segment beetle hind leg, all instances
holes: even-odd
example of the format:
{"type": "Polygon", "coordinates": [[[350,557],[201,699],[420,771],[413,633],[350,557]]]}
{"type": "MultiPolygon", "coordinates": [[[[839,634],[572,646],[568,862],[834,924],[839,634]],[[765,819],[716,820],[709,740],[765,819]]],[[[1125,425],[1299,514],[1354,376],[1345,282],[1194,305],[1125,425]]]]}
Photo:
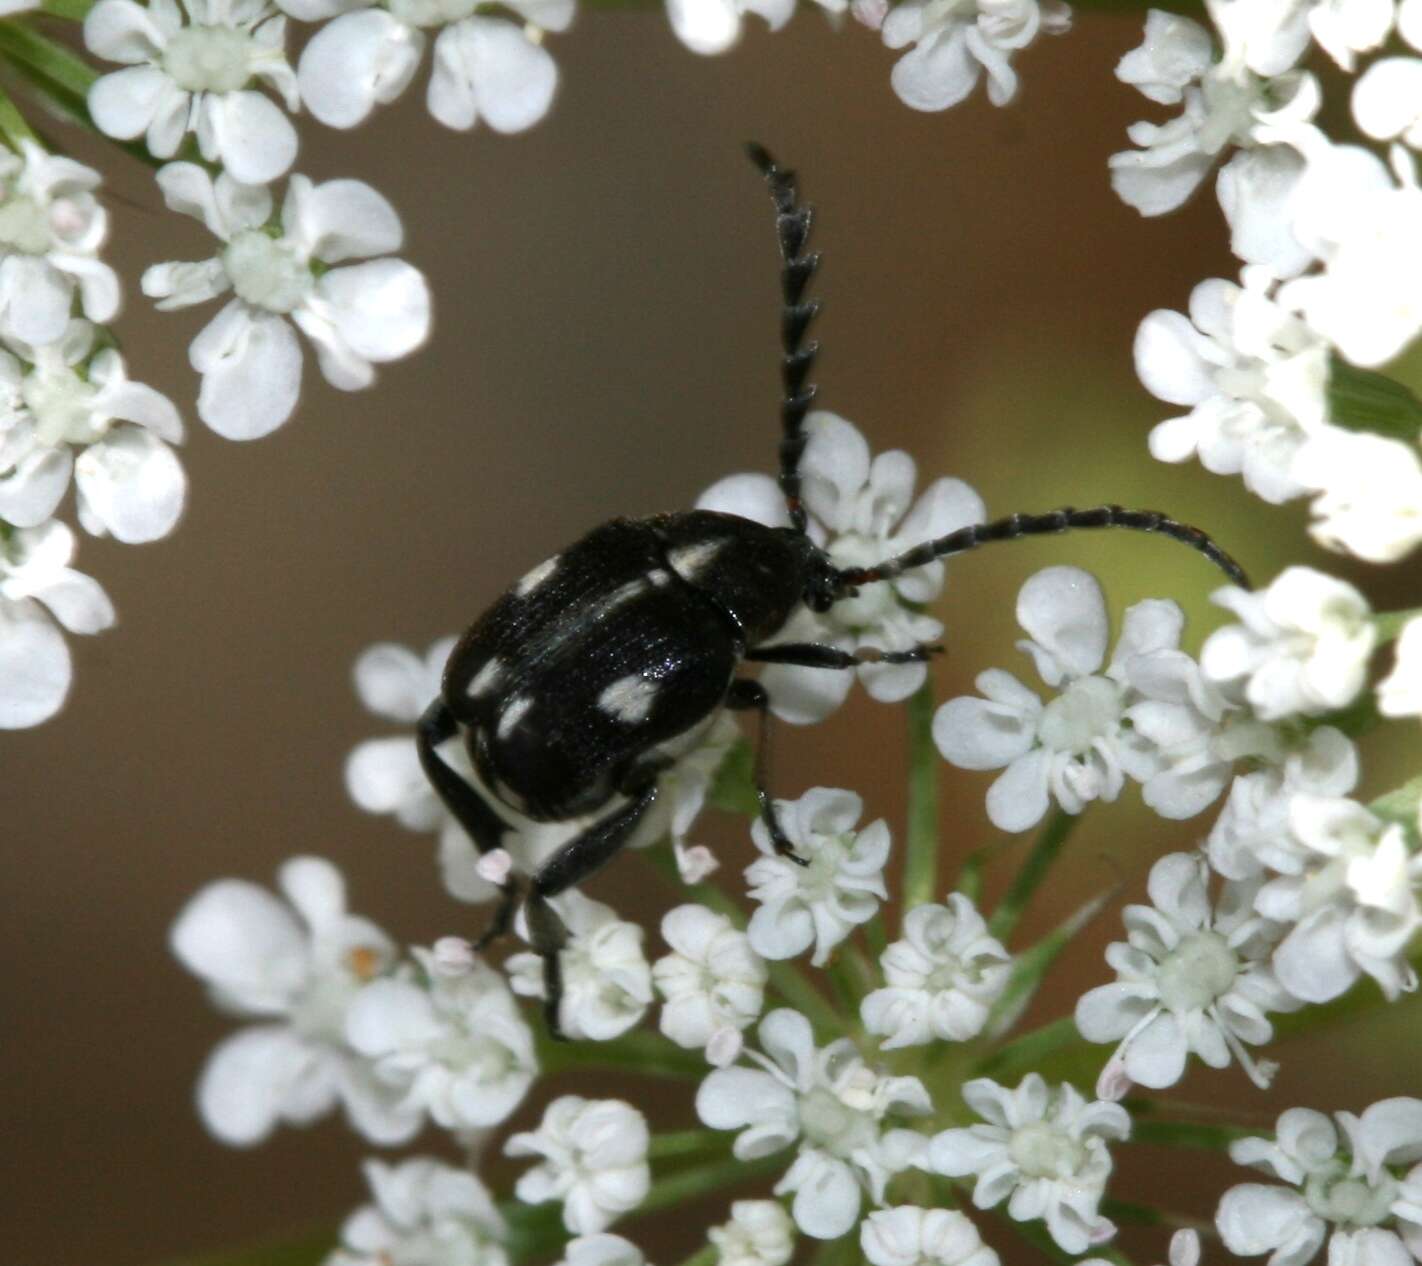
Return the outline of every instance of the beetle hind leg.
{"type": "Polygon", "coordinates": [[[761,683],[751,679],[738,678],[732,681],[726,700],[726,706],[733,711],[755,710],[759,716],[759,732],[754,765],[754,786],[760,809],[760,816],[766,827],[777,855],[784,857],[803,867],[809,866],[809,860],[797,853],[780,825],[768,787],[768,772],[771,741],[769,695],[761,683]]]}

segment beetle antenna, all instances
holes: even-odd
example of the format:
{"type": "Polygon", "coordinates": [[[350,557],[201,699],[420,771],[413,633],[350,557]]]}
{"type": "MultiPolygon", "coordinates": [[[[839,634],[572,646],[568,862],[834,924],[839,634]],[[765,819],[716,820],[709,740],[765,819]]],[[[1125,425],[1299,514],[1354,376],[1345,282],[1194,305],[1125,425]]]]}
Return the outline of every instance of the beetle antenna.
{"type": "Polygon", "coordinates": [[[820,346],[817,340],[805,340],[806,331],[822,305],[816,300],[804,301],[803,294],[820,261],[819,252],[804,253],[813,218],[813,208],[798,204],[795,172],[779,166],[765,148],[752,141],[746,145],[747,153],[765,178],[775,204],[777,238],[783,261],[781,281],[783,299],[781,323],[783,395],[781,405],[782,437],[779,448],[780,482],[792,527],[803,534],[808,524],[800,493],[799,463],[807,441],[803,423],[817,390],[807,379],[820,346]]]}
{"type": "Polygon", "coordinates": [[[911,569],[946,556],[967,552],[989,543],[1082,529],[1119,528],[1159,534],[1180,542],[1201,553],[1224,572],[1236,584],[1248,590],[1252,587],[1242,567],[1201,529],[1180,522],[1154,510],[1128,510],[1118,505],[1107,505],[1085,510],[1067,507],[1042,514],[1016,514],[988,523],[971,525],[925,543],[872,567],[842,569],[837,573],[840,584],[845,588],[891,579],[911,569]]]}

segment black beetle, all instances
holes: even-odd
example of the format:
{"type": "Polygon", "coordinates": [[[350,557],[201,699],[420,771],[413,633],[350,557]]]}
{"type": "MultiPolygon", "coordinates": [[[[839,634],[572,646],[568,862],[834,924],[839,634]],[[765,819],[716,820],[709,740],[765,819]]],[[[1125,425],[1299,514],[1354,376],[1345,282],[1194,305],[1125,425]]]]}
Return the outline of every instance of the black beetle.
{"type": "MultiPolygon", "coordinates": [[[[657,797],[657,777],[696,743],[723,708],[758,711],[761,720],[755,784],[763,816],[777,851],[798,860],[777,822],[765,779],[765,730],[770,700],[759,682],[735,675],[741,662],[777,662],[841,671],[867,661],[902,663],[924,660],[939,647],[853,654],[815,643],[767,645],[802,604],[820,613],[869,584],[986,543],[1081,528],[1117,527],[1159,533],[1188,544],[1247,587],[1242,570],[1202,532],[1156,512],[1109,506],[1013,516],[959,530],[870,567],[839,569],[807,534],[798,467],[807,440],[804,421],[816,389],[806,381],[819,345],[804,336],[820,305],[802,297],[820,256],[804,253],[813,212],[798,204],[794,172],[780,168],[763,148],[747,146],[774,196],[782,268],[782,432],[779,479],[792,526],[775,528],[729,514],[701,511],[610,521],[529,572],[468,630],[450,654],[439,696],[419,722],[417,741],[422,766],[438,794],[483,854],[498,849],[510,826],[485,798],[437,754],[437,746],[461,731],[482,782],[508,810],[538,822],[555,822],[609,810],[550,857],[531,877],[526,913],[531,943],[544,962],[547,1025],[556,1037],[561,989],[559,955],[568,933],[549,900],[588,877],[626,843],[657,797]]],[[[479,945],[507,931],[520,890],[518,877],[508,875],[499,910],[479,945]]]]}

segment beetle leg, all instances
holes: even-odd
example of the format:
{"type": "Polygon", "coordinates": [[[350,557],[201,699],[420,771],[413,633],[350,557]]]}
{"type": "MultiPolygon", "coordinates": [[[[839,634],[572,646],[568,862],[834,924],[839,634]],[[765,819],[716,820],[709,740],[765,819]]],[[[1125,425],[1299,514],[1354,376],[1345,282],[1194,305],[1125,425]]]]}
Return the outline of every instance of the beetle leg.
{"type": "Polygon", "coordinates": [[[767,785],[767,776],[771,741],[769,696],[762,684],[755,680],[738,678],[732,681],[725,705],[732,710],[756,710],[759,715],[759,731],[754,770],[754,784],[762,818],[770,835],[776,853],[802,866],[809,866],[809,861],[795,852],[793,845],[780,826],[767,785]]]}
{"type": "Polygon", "coordinates": [[[930,656],[943,652],[940,644],[919,644],[905,651],[885,651],[869,646],[856,652],[847,652],[832,646],[814,643],[785,643],[771,646],[751,649],[743,656],[746,661],[790,664],[799,666],[832,669],[849,669],[859,665],[879,663],[896,664],[926,662],[930,656]]]}
{"type": "Polygon", "coordinates": [[[610,859],[626,843],[657,797],[656,775],[665,767],[665,762],[650,761],[636,767],[624,791],[634,798],[560,847],[533,875],[530,894],[524,906],[531,946],[543,959],[546,1025],[552,1038],[565,1039],[558,1020],[563,991],[560,955],[568,940],[567,926],[548,900],[584,881],[610,859]]]}
{"type": "MultiPolygon", "coordinates": [[[[503,836],[509,829],[508,825],[488,804],[484,797],[439,756],[436,748],[458,732],[457,721],[442,699],[435,699],[418,722],[416,744],[421,766],[436,793],[482,855],[500,848],[503,836]]],[[[520,889],[517,878],[511,874],[501,886],[500,904],[487,928],[473,943],[476,950],[508,933],[520,889]]]]}

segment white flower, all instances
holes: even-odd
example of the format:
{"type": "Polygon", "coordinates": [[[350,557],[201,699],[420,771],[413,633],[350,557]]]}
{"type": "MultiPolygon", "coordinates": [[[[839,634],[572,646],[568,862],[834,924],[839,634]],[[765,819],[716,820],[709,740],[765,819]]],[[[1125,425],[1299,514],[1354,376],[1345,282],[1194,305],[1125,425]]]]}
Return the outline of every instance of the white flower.
{"type": "Polygon", "coordinates": [[[1291,994],[1305,1002],[1325,1002],[1344,993],[1366,971],[1390,999],[1417,987],[1417,977],[1405,954],[1422,921],[1422,854],[1412,854],[1402,825],[1385,823],[1353,801],[1299,793],[1289,805],[1289,827],[1298,851],[1299,864],[1263,885],[1254,902],[1260,913],[1278,922],[1294,925],[1275,953],[1274,964],[1279,980],[1291,994]]]}
{"type": "Polygon", "coordinates": [[[1161,126],[1141,121],[1128,128],[1128,137],[1138,148],[1110,156],[1112,187],[1125,202],[1145,215],[1160,215],[1179,207],[1201,182],[1220,153],[1230,144],[1252,145],[1260,122],[1280,113],[1291,119],[1310,116],[1316,107],[1317,89],[1306,75],[1282,75],[1306,44],[1306,31],[1274,27],[1262,30],[1253,20],[1263,5],[1216,2],[1209,9],[1225,45],[1219,60],[1214,60],[1211,41],[1202,27],[1190,19],[1153,10],[1148,14],[1143,44],[1121,59],[1116,74],[1123,82],[1135,84],[1150,99],[1165,104],[1184,103],[1181,115],[1161,126]]]}
{"type": "Polygon", "coordinates": [[[1305,566],[1288,567],[1262,591],[1252,593],[1231,585],[1215,592],[1213,600],[1238,616],[1243,623],[1225,626],[1210,635],[1201,651],[1200,664],[1206,676],[1221,686],[1240,685],[1255,714],[1267,722],[1298,714],[1311,715],[1346,707],[1363,687],[1376,633],[1367,601],[1353,586],[1305,566]]]}
{"type": "Polygon", "coordinates": [[[651,1184],[647,1157],[649,1134],[645,1118],[635,1107],[617,1100],[591,1100],[567,1094],[549,1103],[537,1131],[514,1134],[503,1147],[508,1156],[541,1156],[543,1161],[519,1177],[515,1190],[518,1199],[532,1205],[553,1200],[563,1201],[563,1224],[574,1234],[585,1235],[604,1230],[611,1222],[643,1201],[651,1184]]]}
{"type": "Polygon", "coordinates": [[[1109,630],[1104,597],[1096,579],[1076,567],[1050,567],[1029,578],[1018,595],[1017,620],[1032,637],[1017,646],[1032,656],[1042,679],[1064,691],[1048,704],[1005,671],[994,669],[980,674],[975,683],[987,698],[959,697],[944,704],[934,717],[933,738],[943,758],[965,769],[1007,768],[987,792],[988,817],[1002,830],[1024,831],[1042,818],[1051,798],[1073,815],[1094,799],[1115,801],[1128,775],[1142,783],[1145,802],[1166,818],[1185,818],[1197,813],[1219,794],[1229,777],[1230,763],[1214,744],[1227,707],[1190,658],[1177,649],[1184,618],[1175,603],[1155,600],[1136,604],[1126,611],[1121,636],[1109,666],[1101,674],[1109,630]]]}
{"type": "Polygon", "coordinates": [[[128,68],[99,77],[89,90],[88,105],[96,126],[108,135],[128,141],[143,135],[150,154],[171,159],[188,131],[194,131],[204,159],[222,164],[235,180],[263,185],[288,171],[297,152],[297,134],[289,119],[271,100],[250,86],[256,79],[280,93],[289,111],[300,108],[296,79],[284,53],[286,19],[264,0],[181,0],[150,0],[143,6],[132,0],[100,0],[84,18],[84,38],[88,49],[98,57],[125,64],[128,68]]]}
{"type": "Polygon", "coordinates": [[[460,970],[440,961],[428,950],[413,951],[425,974],[422,982],[411,972],[370,982],[350,1004],[345,1021],[345,1034],[351,1046],[372,1061],[379,1080],[402,1095],[401,1107],[412,1114],[426,1113],[445,1129],[473,1129],[496,1125],[507,1119],[522,1101],[538,1069],[533,1035],[499,973],[476,959],[460,970]]]}
{"type": "Polygon", "coordinates": [[[574,18],[574,0],[511,0],[507,5],[523,22],[476,15],[477,0],[390,0],[385,4],[349,4],[322,6],[321,18],[340,14],[314,35],[303,52],[297,73],[301,94],[311,112],[327,126],[350,128],[365,120],[377,104],[387,104],[400,96],[413,78],[427,43],[426,29],[442,28],[435,40],[427,103],[431,115],[447,127],[466,131],[481,119],[499,133],[522,131],[540,120],[550,107],[558,82],[558,68],[541,43],[543,30],[564,31],[574,18]]]}
{"type": "Polygon", "coordinates": [[[793,1221],[779,1201],[759,1199],[735,1201],[731,1207],[731,1219],[728,1223],[708,1229],[708,1240],[718,1251],[718,1266],[785,1266],[794,1254],[795,1238],[793,1221]]]}
{"type": "MultiPolygon", "coordinates": [[[[1200,1266],[1201,1252],[1199,1233],[1192,1228],[1177,1230],[1172,1236],[1169,1247],[1168,1266],[1200,1266]]],[[[1106,1258],[1092,1257],[1078,1262],[1076,1266],[1113,1266],[1106,1258]]]]}
{"type": "Polygon", "coordinates": [[[1354,55],[1378,48],[1386,41],[1394,22],[1395,0],[1312,0],[1307,5],[1307,21],[1315,42],[1327,52],[1344,71],[1352,72],[1354,68],[1354,55]]]}
{"type": "Polygon", "coordinates": [[[885,1037],[880,1049],[926,1044],[933,1040],[964,1041],[981,1033],[993,1004],[1007,985],[1012,960],[1000,942],[988,933],[984,920],[971,901],[959,892],[947,895],[947,905],[925,904],[912,908],[903,916],[903,938],[888,945],[880,959],[887,986],[869,993],[860,1005],[866,1031],[885,1037]]]}
{"type": "Polygon", "coordinates": [[[1189,316],[1163,309],[1150,313],[1141,323],[1133,347],[1137,372],[1148,391],[1169,403],[1191,407],[1189,414],[1159,423],[1150,434],[1150,451],[1160,461],[1181,462],[1196,454],[1206,468],[1217,474],[1243,474],[1246,487],[1269,502],[1279,504],[1306,491],[1291,475],[1294,458],[1307,436],[1327,424],[1328,345],[1295,316],[1268,297],[1269,277],[1262,269],[1245,269],[1243,288],[1219,279],[1203,281],[1192,292],[1189,316]]]}
{"type": "Polygon", "coordinates": [[[133,544],[160,538],[173,528],[183,507],[186,491],[185,473],[168,444],[182,441],[182,424],[172,403],[154,388],[127,379],[123,360],[112,346],[94,350],[95,330],[88,322],[75,319],[59,341],[34,349],[15,344],[22,357],[0,348],[0,517],[19,527],[36,526],[55,512],[74,473],[80,521],[88,531],[133,544]],[[76,462],[69,446],[85,446],[76,462]]]}
{"type": "MultiPolygon", "coordinates": [[[[914,502],[915,464],[909,455],[896,449],[871,458],[867,442],[852,424],[832,413],[815,410],[806,419],[807,442],[800,465],[803,502],[810,516],[810,532],[839,567],[861,567],[880,562],[919,544],[986,519],[982,499],[960,479],[938,479],[914,502]]],[[[819,643],[847,651],[867,650],[902,651],[939,638],[944,626],[914,608],[937,600],[943,586],[943,562],[936,560],[892,580],[862,586],[857,597],[840,601],[823,616],[802,609],[773,641],[819,643]]],[[[824,719],[844,702],[856,674],[874,699],[895,703],[914,693],[927,677],[924,664],[866,663],[851,672],[770,664],[760,676],[776,715],[795,724],[824,719]]],[[[775,527],[788,524],[783,495],[770,476],[736,475],[718,482],[698,499],[697,507],[737,514],[775,527]]]]}
{"type": "Polygon", "coordinates": [[[1227,1067],[1233,1055],[1258,1087],[1267,1088],[1276,1067],[1270,1062],[1254,1062],[1244,1044],[1261,1045],[1273,1037],[1266,1012],[1295,1010],[1299,1004],[1279,985],[1267,960],[1283,930],[1254,914],[1252,903],[1258,884],[1226,883],[1213,911],[1209,900],[1207,867],[1199,855],[1174,853],[1157,860],[1149,875],[1150,906],[1130,905],[1122,912],[1129,943],[1114,942],[1106,951],[1107,962],[1117,971],[1117,982],[1088,991],[1076,1005],[1076,1024],[1088,1042],[1120,1042],[1097,1081],[1096,1093],[1103,1099],[1120,1100],[1134,1083],[1157,1089],[1176,1084],[1183,1074],[1187,1056],[1193,1052],[1214,1069],[1227,1067]]]}
{"type": "Polygon", "coordinates": [[[1096,1211],[1112,1166],[1105,1140],[1125,1138],[1129,1134],[1130,1118],[1121,1105],[1098,1101],[1089,1103],[1068,1083],[1051,1090],[1038,1074],[1029,1074],[1015,1090],[1009,1090],[983,1077],[967,1082],[962,1089],[963,1099],[987,1124],[943,1131],[932,1138],[921,1167],[953,1178],[977,1174],[973,1200],[976,1208],[992,1208],[1010,1196],[1007,1213],[1018,1221],[1044,1219],[1052,1238],[1066,1253],[1077,1254],[1112,1237],[1116,1228],[1096,1211]]]}
{"type": "MultiPolygon", "coordinates": [[[[666,12],[673,31],[679,40],[692,51],[704,55],[716,54],[727,50],[740,39],[743,15],[748,12],[755,13],[766,21],[771,31],[778,31],[788,22],[794,11],[796,0],[666,0],[666,12]]],[[[837,11],[842,10],[845,4],[825,3],[824,7],[837,11]]]]}
{"type": "Polygon", "coordinates": [[[611,1233],[603,1232],[573,1238],[565,1245],[564,1256],[557,1266],[644,1266],[645,1260],[641,1250],[634,1244],[622,1237],[611,1233]]]}
{"type": "Polygon", "coordinates": [[[1061,0],[905,0],[884,16],[881,35],[886,46],[897,50],[911,43],[915,46],[897,61],[890,77],[894,91],[907,106],[922,111],[942,111],[967,97],[986,70],[988,99],[996,106],[1006,105],[1015,94],[1019,82],[1010,62],[1013,53],[1031,43],[1039,32],[1058,35],[1070,29],[1071,11],[1061,0]]]}
{"type": "Polygon", "coordinates": [[[507,1228],[485,1187],[474,1174],[431,1159],[417,1157],[395,1164],[367,1160],[363,1168],[375,1200],[352,1214],[341,1228],[341,1247],[327,1259],[325,1266],[505,1266],[509,1258],[502,1244],[507,1228]]]}
{"type": "MultiPolygon", "coordinates": [[[[1418,1100],[1396,1099],[1378,1102],[1358,1116],[1345,1112],[1335,1113],[1338,1129],[1324,1114],[1305,1108],[1288,1109],[1278,1119],[1275,1139],[1249,1138],[1231,1143],[1230,1154],[1236,1163],[1258,1167],[1298,1189],[1251,1183],[1234,1186],[1221,1197],[1215,1222],[1226,1247],[1235,1254],[1248,1256],[1269,1253],[1272,1266],[1300,1266],[1314,1258],[1327,1237],[1329,1263],[1374,1266],[1411,1266],[1415,1258],[1397,1231],[1387,1227],[1391,1207],[1403,1192],[1389,1164],[1416,1157],[1422,1141],[1418,1100]]],[[[1417,1244],[1415,1224],[1408,1233],[1417,1244]]]]}
{"type": "Polygon", "coordinates": [[[115,618],[113,606],[98,582],[70,567],[76,541],[70,528],[51,519],[33,528],[11,528],[0,522],[0,729],[33,727],[54,715],[64,703],[72,676],[70,652],[54,621],[73,633],[94,634],[113,625],[115,618]]]}
{"type": "Polygon", "coordinates": [[[142,288],[164,310],[198,304],[232,289],[236,294],[192,342],[188,358],[202,377],[198,413],[212,429],[232,440],[263,437],[287,420],[295,407],[303,369],[300,345],[287,319],[299,326],[316,347],[319,364],[328,382],[344,391],[368,387],[374,380],[373,364],[404,356],[424,342],[430,326],[430,298],[424,277],[408,263],[387,256],[401,246],[403,232],[398,216],[386,199],[361,181],[333,180],[316,185],[302,175],[291,175],[277,236],[266,232],[273,211],[271,195],[264,187],[242,185],[224,172],[215,180],[197,164],[168,163],[156,176],[169,208],[200,220],[225,244],[217,257],[197,264],[168,263],[152,266],[143,273],[142,288]]]}
{"type": "Polygon", "coordinates": [[[812,965],[822,967],[834,947],[877,912],[878,902],[888,899],[882,875],[891,843],[888,827],[881,819],[855,831],[864,806],[861,798],[848,790],[813,788],[796,801],[775,801],[776,819],[806,866],[776,854],[765,820],[756,818],[751,835],[762,856],[745,869],[750,898],[762,903],[752,915],[747,930],[750,947],[763,957],[776,960],[794,957],[813,945],[812,965]]]}
{"type": "Polygon", "coordinates": [[[206,887],[188,902],[172,929],[169,943],[182,964],[208,984],[215,1004],[235,1014],[265,1020],[222,1041],[206,1063],[198,1088],[199,1109],[208,1128],[225,1142],[247,1146],[266,1137],[280,1120],[303,1125],[330,1111],[339,1099],[355,1129],[374,1142],[399,1143],[412,1137],[420,1118],[397,1104],[392,1094],[376,1082],[365,1062],[346,1047],[343,1030],[348,1007],[362,985],[390,967],[396,951],[387,937],[371,921],[346,913],[344,882],[333,864],[315,857],[296,857],[285,863],[278,874],[285,902],[246,880],[221,880],[206,887]]]}
{"type": "MultiPolygon", "coordinates": [[[[570,940],[559,953],[564,992],[559,1009],[559,1026],[569,1039],[603,1041],[619,1036],[639,1023],[652,1001],[651,971],[642,948],[644,928],[621,920],[611,908],[571,888],[550,901],[566,925],[570,940]]],[[[543,958],[537,953],[523,952],[512,955],[505,964],[515,994],[543,999],[543,958]]],[[[527,936],[525,912],[521,910],[517,925],[520,935],[527,936]]]]}
{"type": "Polygon", "coordinates": [[[651,971],[657,990],[665,1000],[659,1020],[660,1030],[681,1048],[707,1048],[709,1062],[720,1065],[734,1061],[741,1049],[740,1033],[760,1016],[768,970],[745,934],[735,928],[727,917],[695,904],[677,906],[663,917],[660,933],[674,952],[655,961],[651,971]]]}
{"type": "MultiPolygon", "coordinates": [[[[1294,277],[1313,263],[1313,254],[1294,236],[1292,225],[1296,199],[1306,165],[1300,153],[1288,144],[1256,145],[1238,151],[1221,168],[1216,181],[1216,193],[1230,230],[1230,250],[1247,265],[1264,265],[1263,275],[1277,278],[1294,277]]],[[[1311,376],[1305,375],[1297,385],[1313,387],[1311,376]]],[[[1251,269],[1244,270],[1244,281],[1250,282],[1251,269]]]]}
{"type": "Polygon", "coordinates": [[[730,1068],[713,1071],[699,1088],[695,1106],[702,1121],[711,1128],[742,1130],[733,1144],[733,1154],[742,1161],[768,1156],[800,1141],[797,1158],[774,1189],[776,1196],[794,1192],[793,1219],[803,1232],[818,1239],[835,1239],[849,1232],[859,1218],[861,1187],[880,1203],[890,1176],[914,1162],[923,1137],[910,1130],[882,1130],[882,1119],[891,1113],[919,1115],[932,1110],[927,1093],[918,1078],[883,1076],[867,1066],[847,1037],[816,1050],[809,1022],[800,1013],[783,1008],[767,1015],[758,1028],[764,1053],[747,1052],[760,1069],[730,1068]]]}
{"type": "Polygon", "coordinates": [[[107,214],[94,195],[101,178],[97,172],[66,157],[49,155],[32,141],[23,140],[18,155],[7,149],[0,152],[0,336],[36,346],[59,340],[67,326],[77,289],[83,315],[96,322],[107,322],[118,313],[121,285],[114,270],[97,258],[108,229],[107,214]]]}
{"type": "Polygon", "coordinates": [[[1304,850],[1296,843],[1289,828],[1290,804],[1300,792],[1328,796],[1345,796],[1358,784],[1359,764],[1356,747],[1336,728],[1320,725],[1297,748],[1282,753],[1266,767],[1237,777],[1232,785],[1226,804],[1208,836],[1207,851],[1211,866],[1227,879],[1248,880],[1270,869],[1284,873],[1296,873],[1303,868],[1304,850]]]}
{"type": "Polygon", "coordinates": [[[1422,543],[1422,463],[1414,446],[1373,434],[1347,432],[1332,428],[1312,438],[1300,451],[1294,463],[1294,474],[1306,487],[1319,492],[1312,505],[1314,520],[1309,531],[1325,547],[1379,563],[1394,562],[1422,543]]]}
{"type": "Polygon", "coordinates": [[[871,1212],[860,1226],[860,1244],[866,1260],[872,1266],[999,1266],[998,1253],[983,1244],[975,1226],[966,1216],[955,1210],[938,1208],[926,1209],[914,1206],[901,1206],[871,1212]]]}
{"type": "Polygon", "coordinates": [[[1377,697],[1379,711],[1388,716],[1422,716],[1422,618],[1414,618],[1405,625],[1396,645],[1396,660],[1391,674],[1379,683],[1377,697]]]}

